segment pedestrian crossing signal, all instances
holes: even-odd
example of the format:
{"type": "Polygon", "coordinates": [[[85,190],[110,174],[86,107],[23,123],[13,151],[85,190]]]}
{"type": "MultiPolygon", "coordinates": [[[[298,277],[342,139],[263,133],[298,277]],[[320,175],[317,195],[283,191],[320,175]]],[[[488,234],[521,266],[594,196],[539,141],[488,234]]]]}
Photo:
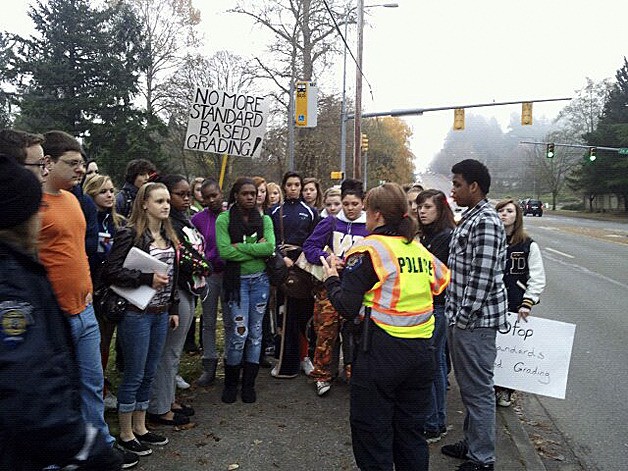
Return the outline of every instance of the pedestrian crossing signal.
{"type": "Polygon", "coordinates": [[[330,174],[331,174],[330,177],[332,180],[342,180],[344,177],[344,175],[342,171],[331,171],[330,174]]]}

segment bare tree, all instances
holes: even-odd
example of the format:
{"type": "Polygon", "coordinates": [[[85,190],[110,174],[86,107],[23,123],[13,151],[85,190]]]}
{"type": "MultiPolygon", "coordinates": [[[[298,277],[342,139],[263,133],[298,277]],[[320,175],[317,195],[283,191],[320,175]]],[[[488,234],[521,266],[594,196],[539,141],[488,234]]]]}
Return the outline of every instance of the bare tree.
{"type": "Polygon", "coordinates": [[[575,96],[563,110],[559,114],[557,120],[557,124],[573,135],[577,135],[581,138],[586,134],[593,132],[596,129],[599,118],[602,114],[605,102],[607,101],[613,83],[609,78],[597,83],[587,77],[587,85],[583,88],[577,91],[575,96]]]}
{"type": "Polygon", "coordinates": [[[195,29],[200,21],[200,13],[198,9],[194,8],[192,0],[109,0],[113,3],[126,3],[132,7],[142,26],[144,38],[144,59],[142,68],[141,87],[141,92],[145,100],[146,111],[149,116],[162,114],[165,108],[167,93],[165,83],[169,75],[183,64],[189,52],[198,46],[199,42],[195,29]]]}
{"type": "Polygon", "coordinates": [[[190,172],[196,172],[205,175],[217,175],[220,170],[220,156],[201,152],[182,150],[187,126],[189,108],[194,91],[197,86],[206,87],[233,92],[246,91],[251,94],[253,83],[256,77],[255,72],[250,63],[243,58],[227,51],[219,51],[210,57],[206,57],[199,54],[189,54],[178,70],[173,73],[163,85],[163,102],[167,115],[169,131],[169,151],[171,156],[179,158],[186,174],[190,172]]]}

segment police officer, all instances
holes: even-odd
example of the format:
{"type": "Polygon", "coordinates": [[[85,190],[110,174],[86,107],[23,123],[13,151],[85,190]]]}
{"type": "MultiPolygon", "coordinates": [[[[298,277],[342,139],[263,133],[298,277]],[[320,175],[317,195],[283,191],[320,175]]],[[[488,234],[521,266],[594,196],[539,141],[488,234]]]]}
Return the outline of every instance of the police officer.
{"type": "Polygon", "coordinates": [[[406,196],[401,187],[393,183],[387,183],[369,191],[365,201],[367,230],[371,233],[347,253],[341,279],[337,270],[342,264],[333,259],[321,260],[327,272],[325,283],[331,302],[341,315],[351,320],[362,320],[360,345],[352,367],[350,415],[353,450],[357,465],[362,470],[402,471],[428,470],[429,453],[427,444],[421,433],[430,398],[435,369],[434,353],[429,342],[434,328],[432,295],[441,293],[449,282],[449,270],[413,238],[416,232],[416,221],[409,216],[406,196]]]}
{"type": "Polygon", "coordinates": [[[85,423],[82,417],[80,405],[78,369],[73,353],[69,326],[56,301],[44,267],[36,260],[36,249],[39,227],[38,212],[42,196],[41,184],[35,175],[8,157],[0,157],[0,282],[0,469],[16,471],[23,470],[60,469],[65,466],[88,470],[117,470],[121,468],[122,456],[108,444],[98,430],[85,423]]]}

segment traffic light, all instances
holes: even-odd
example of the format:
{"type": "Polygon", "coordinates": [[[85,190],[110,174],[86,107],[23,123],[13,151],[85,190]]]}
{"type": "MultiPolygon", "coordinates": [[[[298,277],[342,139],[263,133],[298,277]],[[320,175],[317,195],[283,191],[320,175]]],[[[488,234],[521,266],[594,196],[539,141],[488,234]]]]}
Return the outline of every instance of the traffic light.
{"type": "Polygon", "coordinates": [[[589,160],[592,162],[596,160],[596,148],[594,147],[590,147],[589,150],[589,160]]]}
{"type": "Polygon", "coordinates": [[[546,147],[546,158],[550,159],[554,158],[555,152],[554,147],[555,149],[555,144],[553,143],[548,143],[546,147]]]}
{"type": "Polygon", "coordinates": [[[454,122],[453,129],[456,130],[464,130],[465,128],[465,112],[464,108],[456,108],[458,109],[454,109],[454,122]]]}
{"type": "Polygon", "coordinates": [[[524,102],[522,104],[521,125],[532,125],[533,120],[532,117],[532,102],[524,102]]]}
{"type": "Polygon", "coordinates": [[[362,134],[361,145],[361,149],[363,153],[364,153],[368,152],[369,148],[369,142],[367,134],[363,133],[362,134]]]}

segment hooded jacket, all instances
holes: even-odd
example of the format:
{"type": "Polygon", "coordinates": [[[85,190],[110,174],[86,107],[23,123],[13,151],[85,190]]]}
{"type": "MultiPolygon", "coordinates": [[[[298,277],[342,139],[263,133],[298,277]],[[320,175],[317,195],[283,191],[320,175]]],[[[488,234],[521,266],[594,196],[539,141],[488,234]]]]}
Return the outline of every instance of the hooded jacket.
{"type": "Polygon", "coordinates": [[[368,233],[366,226],[366,216],[364,212],[354,221],[350,221],[345,215],[343,210],[336,216],[328,216],[319,223],[303,245],[303,250],[308,261],[314,264],[321,265],[320,256],[326,257],[329,253],[324,250],[327,245],[337,257],[343,258],[345,253],[353,246],[355,242],[365,237],[368,233]]]}

